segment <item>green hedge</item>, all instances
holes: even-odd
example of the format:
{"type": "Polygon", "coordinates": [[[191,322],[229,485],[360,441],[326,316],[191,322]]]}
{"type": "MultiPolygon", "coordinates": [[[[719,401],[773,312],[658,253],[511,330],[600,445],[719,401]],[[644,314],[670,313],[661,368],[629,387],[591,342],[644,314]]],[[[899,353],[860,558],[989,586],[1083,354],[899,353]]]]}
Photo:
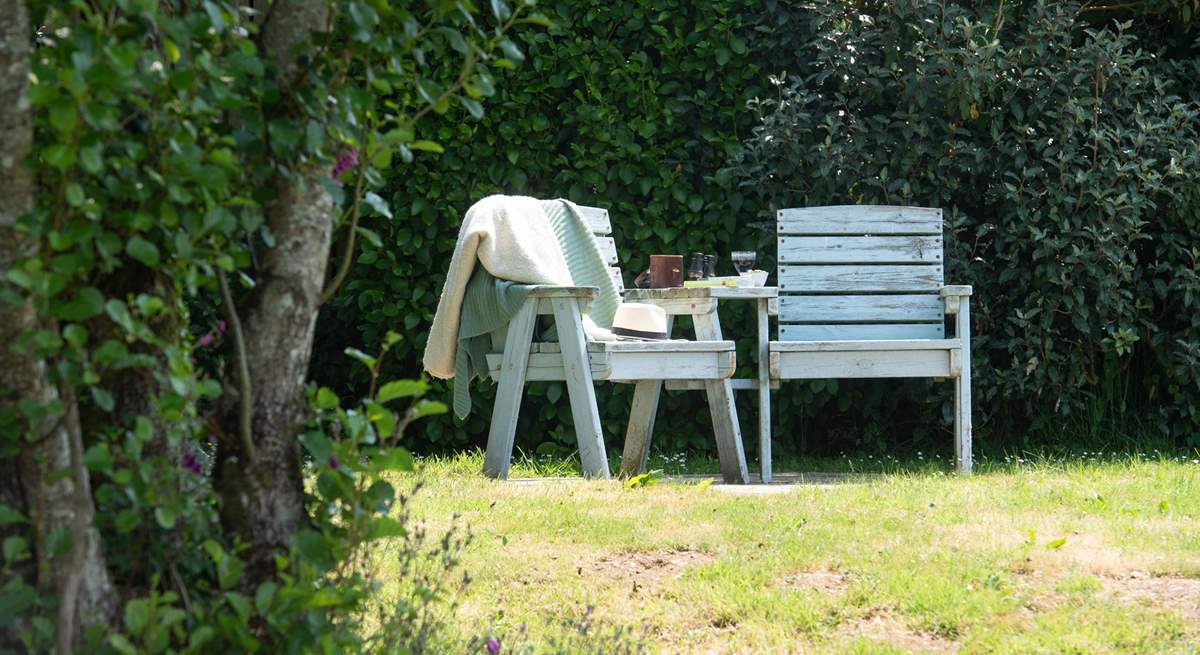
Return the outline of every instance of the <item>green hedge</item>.
{"type": "MultiPolygon", "coordinates": [[[[813,58],[806,74],[783,85],[777,98],[755,104],[763,122],[748,145],[740,171],[747,187],[763,193],[762,204],[782,206],[852,203],[909,204],[945,207],[947,220],[947,279],[973,285],[976,423],[1010,442],[1023,431],[1111,442],[1118,428],[1149,431],[1200,444],[1200,214],[1200,105],[1180,98],[1183,66],[1163,65],[1125,25],[1110,22],[1102,29],[1084,29],[1077,3],[1031,4],[998,18],[994,10],[926,3],[878,3],[870,21],[857,20],[861,7],[827,1],[815,9],[817,38],[804,45],[813,58]]],[[[899,396],[920,403],[919,393],[899,396]]]]}
{"type": "MultiPolygon", "coordinates": [[[[364,244],[349,282],[322,315],[315,374],[324,384],[359,385],[342,374],[345,346],[374,346],[390,328],[410,337],[394,351],[391,376],[412,375],[420,369],[420,356],[462,214],[476,198],[498,192],[565,198],[610,208],[627,285],[654,252],[719,252],[756,247],[763,267],[773,267],[772,206],[878,201],[943,206],[950,218],[948,279],[977,285],[977,431],[990,443],[1012,443],[1016,429],[1052,427],[1060,416],[1091,416],[1093,424],[1138,411],[1164,424],[1196,411],[1196,327],[1190,315],[1150,320],[1163,312],[1195,312],[1186,251],[1197,231],[1184,209],[1190,189],[1168,199],[1175,182],[1163,177],[1169,139],[1187,137],[1191,106],[1170,100],[1167,75],[1185,76],[1195,62],[1151,60],[1129,36],[1090,37],[1069,16],[1010,6],[999,46],[989,45],[996,15],[925,3],[847,3],[824,0],[802,9],[771,2],[562,1],[538,5],[558,26],[524,36],[525,64],[497,79],[498,92],[481,121],[450,112],[437,130],[447,154],[398,169],[389,184],[395,219],[369,226],[382,236],[383,247],[364,244]],[[1071,183],[1070,169],[1050,170],[1067,137],[1074,157],[1091,147],[1093,129],[1104,136],[1111,173],[1094,173],[1082,183],[1071,183]],[[1180,110],[1169,132],[1152,135],[1155,163],[1131,168],[1121,149],[1129,146],[1139,106],[1156,121],[1180,110]],[[1121,110],[1089,125],[1088,66],[1118,66],[1102,98],[1121,110]],[[1020,131],[1038,123],[1058,134],[1060,147],[1048,149],[1020,131]],[[1058,199],[1064,182],[1074,195],[1100,193],[1088,210],[1058,199]],[[1034,166],[1043,177],[1033,194],[1027,179],[1034,166]],[[1151,231],[1134,227],[1153,213],[1157,222],[1151,231]],[[1082,60],[1070,50],[1081,43],[1094,59],[1082,60]],[[1140,335],[1128,356],[1128,334],[1140,335]]],[[[949,385],[923,381],[891,383],[818,381],[786,384],[776,398],[777,442],[782,451],[832,452],[865,446],[949,449],[949,385]]],[[[533,384],[523,410],[517,445],[523,449],[573,447],[573,431],[561,384],[533,384]]],[[[665,394],[655,444],[666,449],[711,449],[709,421],[701,393],[665,394]]],[[[480,446],[485,439],[492,389],[478,384],[475,413],[464,424],[431,421],[412,447],[425,451],[480,446]]],[[[622,384],[597,388],[609,449],[619,448],[631,394],[622,384]]],[[[721,310],[728,332],[752,333],[745,307],[721,310]]],[[[742,415],[752,453],[754,405],[745,397],[742,415]]],[[[1179,162],[1196,154],[1181,140],[1179,162]]],[[[753,365],[753,354],[741,349],[738,361],[753,365]]]]}

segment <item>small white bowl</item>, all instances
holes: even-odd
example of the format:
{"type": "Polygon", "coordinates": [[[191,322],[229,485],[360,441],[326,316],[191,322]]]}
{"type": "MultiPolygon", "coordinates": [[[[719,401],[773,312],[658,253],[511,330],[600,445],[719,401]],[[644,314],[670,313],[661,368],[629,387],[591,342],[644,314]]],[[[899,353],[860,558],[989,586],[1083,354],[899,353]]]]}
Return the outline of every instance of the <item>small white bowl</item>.
{"type": "Polygon", "coordinates": [[[763,270],[755,269],[756,270],[747,271],[739,275],[739,287],[763,287],[768,279],[768,272],[763,270]]]}

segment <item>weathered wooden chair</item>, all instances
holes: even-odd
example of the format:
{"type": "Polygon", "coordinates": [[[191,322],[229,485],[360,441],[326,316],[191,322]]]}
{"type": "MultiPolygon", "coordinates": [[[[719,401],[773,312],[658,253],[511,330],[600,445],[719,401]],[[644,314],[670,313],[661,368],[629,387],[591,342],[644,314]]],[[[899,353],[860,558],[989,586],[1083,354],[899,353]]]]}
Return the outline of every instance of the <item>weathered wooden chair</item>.
{"type": "MultiPolygon", "coordinates": [[[[777,215],[778,249],[778,338],[769,344],[771,379],[908,378],[952,378],[955,384],[954,443],[956,470],[965,474],[972,468],[969,286],[943,286],[942,210],[930,208],[883,206],[832,206],[780,210],[777,215]],[[956,315],[954,337],[945,335],[946,314],[956,315]]],[[[764,462],[763,479],[770,479],[770,461],[764,462]]]]}
{"type": "MultiPolygon", "coordinates": [[[[571,406],[583,473],[591,477],[609,478],[610,474],[592,380],[631,382],[651,380],[701,380],[711,383],[709,399],[723,477],[728,482],[747,482],[748,474],[733,398],[727,380],[736,370],[734,342],[723,340],[671,341],[622,341],[588,342],[581,321],[590,301],[599,294],[595,287],[542,287],[532,290],[524,307],[512,318],[504,334],[493,335],[493,346],[503,345],[503,350],[487,355],[491,377],[499,382],[488,439],[484,470],[487,476],[504,479],[509,471],[521,398],[526,381],[565,381],[571,406]],[[539,315],[552,315],[560,342],[533,343],[535,323],[539,315]]],[[[624,290],[607,210],[581,207],[620,292],[624,290]]],[[[629,432],[648,435],[653,428],[654,414],[639,402],[644,394],[636,394],[629,432]]]]}

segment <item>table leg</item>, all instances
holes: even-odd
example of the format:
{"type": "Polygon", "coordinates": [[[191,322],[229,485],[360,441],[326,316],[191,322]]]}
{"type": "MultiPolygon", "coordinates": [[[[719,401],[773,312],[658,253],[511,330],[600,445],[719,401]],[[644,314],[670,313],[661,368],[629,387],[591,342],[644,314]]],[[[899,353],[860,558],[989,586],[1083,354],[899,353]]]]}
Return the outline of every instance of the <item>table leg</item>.
{"type": "MultiPolygon", "coordinates": [[[[748,483],[749,479],[731,382],[728,378],[721,380],[706,380],[705,384],[720,461],[723,478],[728,483],[748,483]]],[[[692,315],[697,340],[722,340],[718,314],[714,312],[692,315]]]]}

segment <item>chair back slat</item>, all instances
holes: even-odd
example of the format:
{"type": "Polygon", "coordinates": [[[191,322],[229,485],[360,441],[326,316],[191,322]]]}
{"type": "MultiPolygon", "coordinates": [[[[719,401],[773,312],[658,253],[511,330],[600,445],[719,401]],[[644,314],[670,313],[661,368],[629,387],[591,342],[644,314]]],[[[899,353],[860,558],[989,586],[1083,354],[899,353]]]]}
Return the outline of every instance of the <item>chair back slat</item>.
{"type": "Polygon", "coordinates": [[[778,268],[780,341],[820,341],[945,338],[944,305],[938,293],[944,282],[942,224],[942,210],[930,208],[875,206],[839,206],[786,209],[778,211],[778,268]]]}
{"type": "Polygon", "coordinates": [[[614,238],[610,237],[612,230],[608,210],[601,208],[579,205],[581,215],[593,233],[602,256],[609,268],[609,272],[617,289],[618,293],[624,295],[625,287],[614,238]]]}
{"type": "Polygon", "coordinates": [[[942,263],[942,235],[930,236],[779,236],[777,244],[780,264],[846,263],[897,264],[922,263],[942,263]]]}
{"type": "Polygon", "coordinates": [[[945,337],[944,325],[918,322],[918,324],[784,324],[780,326],[780,341],[833,341],[866,340],[923,339],[941,339],[945,337]]]}
{"type": "Polygon", "coordinates": [[[579,206],[580,212],[594,234],[598,236],[606,236],[612,233],[608,210],[602,208],[579,206]]]}
{"type": "Polygon", "coordinates": [[[779,304],[779,317],[781,322],[788,323],[811,321],[824,321],[833,316],[842,321],[877,322],[939,322],[944,314],[944,304],[940,296],[927,294],[912,295],[902,294],[882,295],[783,295],[779,304]]]}
{"type": "Polygon", "coordinates": [[[888,234],[931,235],[942,235],[942,210],[934,208],[902,207],[892,206],[851,205],[784,209],[778,211],[778,234],[783,235],[882,235],[888,234]]]}

